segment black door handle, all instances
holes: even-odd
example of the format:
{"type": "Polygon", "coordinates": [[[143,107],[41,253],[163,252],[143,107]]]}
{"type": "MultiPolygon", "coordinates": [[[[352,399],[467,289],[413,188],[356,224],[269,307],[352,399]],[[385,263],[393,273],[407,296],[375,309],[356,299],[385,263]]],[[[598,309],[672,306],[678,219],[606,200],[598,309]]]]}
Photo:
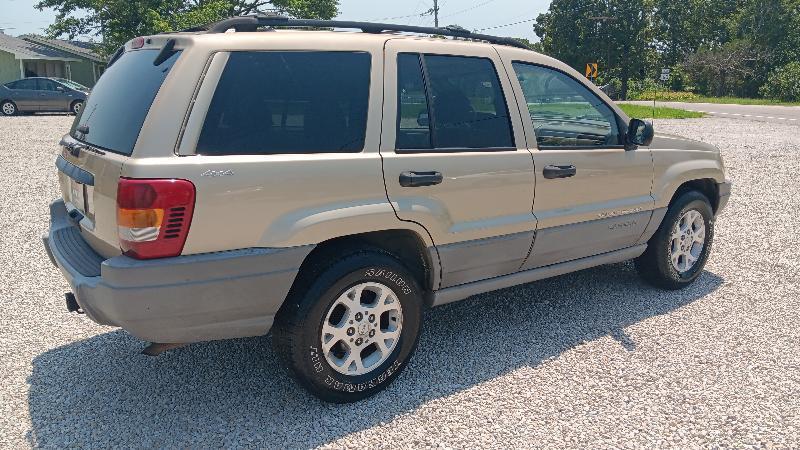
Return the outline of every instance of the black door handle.
{"type": "Polygon", "coordinates": [[[441,173],[437,171],[427,171],[423,172],[411,171],[400,173],[399,182],[402,187],[417,187],[437,185],[443,182],[443,177],[441,173]]]}
{"type": "Polygon", "coordinates": [[[572,177],[576,175],[577,171],[576,167],[573,165],[549,165],[544,167],[543,174],[546,179],[552,179],[567,178],[572,177]]]}

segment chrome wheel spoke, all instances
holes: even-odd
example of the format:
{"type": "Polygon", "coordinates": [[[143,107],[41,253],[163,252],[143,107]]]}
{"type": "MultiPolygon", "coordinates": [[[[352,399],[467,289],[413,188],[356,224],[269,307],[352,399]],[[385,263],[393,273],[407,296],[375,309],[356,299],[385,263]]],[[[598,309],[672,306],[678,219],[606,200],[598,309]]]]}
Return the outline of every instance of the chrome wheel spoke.
{"type": "Polygon", "coordinates": [[[373,309],[375,314],[379,316],[385,312],[395,309],[398,304],[398,301],[390,290],[387,289],[382,293],[373,309]]]}
{"type": "Polygon", "coordinates": [[[351,351],[348,357],[344,362],[343,367],[348,374],[351,373],[359,374],[363,372],[364,369],[363,362],[357,350],[351,350],[351,351]]]}

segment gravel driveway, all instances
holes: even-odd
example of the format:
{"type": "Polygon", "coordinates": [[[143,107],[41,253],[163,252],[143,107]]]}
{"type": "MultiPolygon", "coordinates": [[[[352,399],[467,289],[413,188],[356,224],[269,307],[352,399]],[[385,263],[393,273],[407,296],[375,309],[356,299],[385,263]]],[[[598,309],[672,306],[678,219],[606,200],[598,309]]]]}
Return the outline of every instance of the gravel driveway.
{"type": "Polygon", "coordinates": [[[139,447],[439,447],[598,447],[800,446],[800,126],[717,119],[656,122],[656,129],[699,138],[721,146],[735,189],[729,207],[719,220],[714,251],[707,270],[693,287],[681,292],[661,292],[641,283],[630,264],[611,265],[484,295],[428,312],[419,350],[406,371],[391,387],[371,400],[344,406],[322,404],[290,381],[275,360],[268,337],[194,345],[153,359],[139,354],[146,344],[116,329],[94,325],[88,319],[66,313],[62,294],[69,288],[42,250],[40,235],[47,227],[47,204],[57,196],[54,162],[57,140],[71,122],[70,116],[0,117],[0,268],[0,293],[6,305],[0,318],[0,445],[7,447],[44,446],[139,447]]]}

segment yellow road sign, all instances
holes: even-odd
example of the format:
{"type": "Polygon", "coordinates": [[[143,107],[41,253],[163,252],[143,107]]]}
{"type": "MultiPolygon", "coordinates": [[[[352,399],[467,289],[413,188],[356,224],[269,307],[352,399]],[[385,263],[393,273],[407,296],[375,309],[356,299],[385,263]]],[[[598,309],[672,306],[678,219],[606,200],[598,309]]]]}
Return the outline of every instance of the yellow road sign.
{"type": "Polygon", "coordinates": [[[586,66],[585,72],[585,76],[588,78],[593,78],[591,79],[597,78],[598,74],[598,63],[587,63],[586,66]]]}

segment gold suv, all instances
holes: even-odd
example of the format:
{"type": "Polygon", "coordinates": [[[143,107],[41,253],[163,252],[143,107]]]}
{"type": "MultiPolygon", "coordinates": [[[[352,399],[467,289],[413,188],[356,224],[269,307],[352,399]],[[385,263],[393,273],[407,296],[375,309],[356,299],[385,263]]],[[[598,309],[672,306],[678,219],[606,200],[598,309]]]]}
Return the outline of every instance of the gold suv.
{"type": "Polygon", "coordinates": [[[324,400],[349,403],[384,389],[407,364],[418,342],[423,309],[490,291],[600,265],[634,259],[643,278],[667,290],[685,287],[699,276],[709,256],[716,217],[731,193],[719,152],[714,146],[670,136],[654,136],[652,124],[629,118],[597,88],[564,63],[531,51],[515,40],[474,34],[460,28],[424,28],[365,23],[301,20],[259,15],[232,18],[200,29],[133,39],[118,51],[62,141],[57,165],[63,198],[51,204],[51,226],[44,246],[72,287],[66,306],[102,324],[119,326],[153,344],[145,351],[151,354],[192,342],[272,334],[276,351],[300,383],[324,400]],[[315,31],[348,28],[356,31],[315,31]]]}

